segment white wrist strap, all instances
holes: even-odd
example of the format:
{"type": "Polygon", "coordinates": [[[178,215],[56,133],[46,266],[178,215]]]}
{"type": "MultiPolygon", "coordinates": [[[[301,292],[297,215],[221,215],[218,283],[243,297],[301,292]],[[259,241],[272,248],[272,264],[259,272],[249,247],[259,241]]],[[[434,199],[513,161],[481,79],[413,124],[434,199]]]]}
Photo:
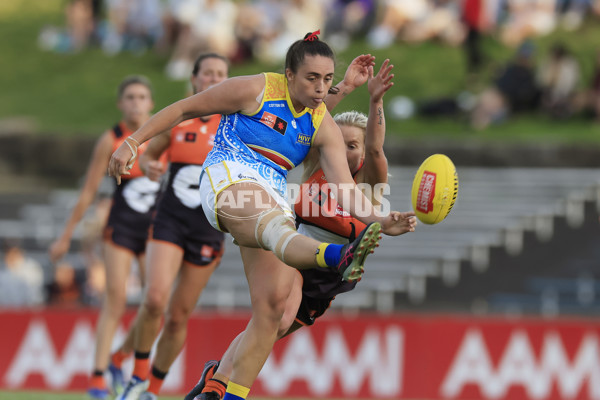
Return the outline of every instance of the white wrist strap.
{"type": "Polygon", "coordinates": [[[132,154],[132,155],[128,162],[126,166],[127,169],[131,169],[133,166],[135,159],[137,156],[137,146],[133,145],[131,145],[126,139],[124,142],[129,148],[132,154]]]}

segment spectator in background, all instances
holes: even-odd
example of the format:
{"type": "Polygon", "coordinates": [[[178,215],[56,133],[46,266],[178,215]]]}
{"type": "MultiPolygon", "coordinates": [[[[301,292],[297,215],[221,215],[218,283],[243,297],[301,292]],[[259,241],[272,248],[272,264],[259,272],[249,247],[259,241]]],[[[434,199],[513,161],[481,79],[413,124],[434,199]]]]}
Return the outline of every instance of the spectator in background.
{"type": "Polygon", "coordinates": [[[53,281],[48,285],[47,292],[47,303],[51,305],[65,307],[77,307],[81,305],[81,284],[76,269],[69,263],[64,261],[57,264],[54,271],[53,281]]]}
{"type": "Polygon", "coordinates": [[[389,46],[394,42],[402,28],[409,22],[425,18],[428,11],[428,4],[426,0],[385,0],[380,3],[380,8],[378,12],[378,22],[375,26],[369,33],[367,37],[368,43],[375,48],[385,48],[389,46]]]}
{"type": "Polygon", "coordinates": [[[543,110],[551,116],[555,118],[565,118],[570,116],[573,111],[573,102],[580,75],[580,69],[577,61],[563,44],[555,44],[550,51],[550,55],[541,65],[538,71],[537,80],[542,92],[541,95],[541,105],[543,110]]]}
{"type": "Polygon", "coordinates": [[[18,281],[22,282],[26,288],[27,294],[27,304],[42,304],[44,299],[43,290],[44,277],[43,270],[39,262],[32,258],[27,256],[18,240],[6,240],[4,248],[4,263],[6,268],[10,275],[18,281]]]}
{"type": "Polygon", "coordinates": [[[420,42],[433,39],[438,39],[446,44],[457,45],[463,42],[466,34],[466,29],[460,18],[461,12],[459,5],[455,2],[447,0],[428,1],[424,0],[388,0],[383,7],[380,22],[368,35],[369,44],[378,48],[384,48],[392,44],[395,39],[399,38],[407,42],[420,42]]]}
{"type": "Polygon", "coordinates": [[[583,22],[585,14],[590,6],[591,0],[557,0],[557,9],[562,27],[568,31],[573,31],[579,28],[583,22]]]}
{"type": "Polygon", "coordinates": [[[270,58],[268,45],[280,35],[284,28],[284,21],[285,3],[277,0],[242,0],[238,5],[239,7],[238,16],[235,23],[235,32],[237,40],[237,50],[235,55],[231,57],[233,62],[239,62],[248,59],[260,58],[264,55],[270,58]]]}
{"type": "Polygon", "coordinates": [[[329,4],[325,11],[325,33],[329,41],[338,51],[342,51],[347,48],[353,36],[366,34],[375,21],[376,9],[377,4],[375,0],[332,0],[329,4]]]}
{"type": "Polygon", "coordinates": [[[229,56],[236,51],[235,24],[237,16],[237,5],[229,0],[180,0],[170,6],[173,14],[182,28],[177,40],[171,57],[166,68],[166,73],[169,78],[175,80],[184,80],[190,76],[196,55],[203,52],[215,52],[229,56]]]}
{"type": "Polygon", "coordinates": [[[461,10],[459,6],[456,2],[448,0],[438,0],[428,2],[427,12],[422,18],[409,22],[401,33],[400,38],[407,42],[421,42],[436,39],[446,44],[456,46],[462,43],[466,36],[466,29],[461,19],[461,10]]]}
{"type": "Polygon", "coordinates": [[[323,3],[319,0],[288,0],[284,6],[281,15],[281,26],[276,35],[269,38],[264,38],[258,50],[257,55],[261,61],[268,62],[276,62],[284,58],[290,43],[294,42],[297,37],[302,37],[306,32],[318,30],[324,23],[325,19],[323,3]]]}
{"type": "Polygon", "coordinates": [[[547,35],[555,29],[557,19],[556,10],[556,0],[508,0],[508,18],[502,29],[500,36],[503,43],[509,46],[516,46],[528,39],[539,36],[547,35]]]}
{"type": "Polygon", "coordinates": [[[600,0],[591,0],[592,2],[591,6],[592,8],[593,13],[597,16],[600,16],[600,0]]]}
{"type": "Polygon", "coordinates": [[[139,54],[152,47],[159,40],[162,35],[162,6],[160,0],[106,0],[107,8],[107,19],[105,29],[103,36],[102,46],[105,52],[110,55],[116,54],[122,50],[128,50],[139,54]]]}
{"type": "Polygon", "coordinates": [[[464,47],[466,55],[467,69],[467,73],[475,73],[481,68],[483,61],[480,45],[482,31],[486,28],[485,7],[485,0],[464,0],[462,4],[462,18],[464,22],[466,30],[466,35],[464,43],[464,47]]]}
{"type": "Polygon", "coordinates": [[[492,123],[499,122],[506,118],[509,113],[516,113],[535,110],[539,106],[540,92],[535,77],[535,71],[533,54],[534,48],[532,42],[524,42],[517,51],[515,59],[507,64],[497,75],[493,85],[481,93],[471,115],[471,124],[477,129],[483,129],[492,123]]]}
{"type": "Polygon", "coordinates": [[[45,26],[40,33],[38,40],[38,45],[44,50],[49,50],[59,52],[77,52],[83,49],[89,45],[95,37],[97,25],[99,18],[100,4],[101,0],[70,0],[65,7],[65,12],[66,28],[60,28],[53,26],[45,26]]]}

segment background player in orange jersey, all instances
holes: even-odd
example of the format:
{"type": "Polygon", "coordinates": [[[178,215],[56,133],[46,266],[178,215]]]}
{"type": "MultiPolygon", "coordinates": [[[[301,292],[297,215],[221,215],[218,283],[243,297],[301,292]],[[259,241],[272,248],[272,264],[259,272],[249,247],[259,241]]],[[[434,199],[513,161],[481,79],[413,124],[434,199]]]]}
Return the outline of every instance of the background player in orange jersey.
{"type": "MultiPolygon", "coordinates": [[[[132,262],[136,258],[143,278],[145,244],[157,193],[160,185],[144,176],[137,161],[124,181],[124,185],[116,186],[111,209],[105,229],[103,254],[106,276],[106,291],[97,325],[93,374],[91,378],[88,393],[93,399],[103,399],[108,397],[108,389],[103,375],[109,364],[111,344],[120,319],[126,307],[126,284],[132,262]]],[[[56,262],[68,252],[73,231],[94,199],[101,181],[106,173],[111,153],[122,144],[132,142],[137,147],[133,138],[128,137],[150,118],[154,105],[150,83],[145,77],[133,76],[122,80],[118,90],[118,107],[122,114],[122,120],[98,139],[91,158],[83,188],[61,235],[50,247],[49,254],[52,261],[56,262]]],[[[131,349],[133,344],[133,338],[130,333],[123,347],[131,349]]],[[[138,146],[138,154],[142,154],[147,146],[138,146]]]]}
{"type": "MultiPolygon", "coordinates": [[[[199,179],[205,157],[212,148],[215,135],[220,122],[220,114],[185,121],[168,132],[153,139],[139,161],[141,167],[151,179],[157,179],[165,167],[159,159],[166,151],[170,162],[168,184],[157,205],[157,212],[152,224],[148,245],[147,282],[143,300],[134,327],[135,364],[132,378],[120,398],[129,400],[138,399],[155,399],[170,368],[184,345],[189,317],[195,306],[201,293],[219,262],[223,251],[224,234],[210,226],[200,205],[199,179]],[[149,378],[149,353],[160,327],[164,311],[167,310],[164,327],[159,339],[149,378]]],[[[195,63],[190,80],[195,94],[228,78],[228,59],[213,52],[199,56],[195,63]]]]}
{"type": "MultiPolygon", "coordinates": [[[[367,76],[356,75],[354,81],[357,86],[364,84],[368,77],[368,88],[370,95],[369,117],[357,111],[344,112],[333,117],[343,134],[349,168],[356,183],[365,183],[372,187],[370,199],[373,204],[377,204],[383,193],[374,191],[382,187],[375,185],[388,182],[388,164],[383,149],[385,134],[385,121],[383,107],[383,96],[393,85],[391,71],[393,67],[385,60],[376,76],[373,76],[373,67],[369,66],[367,76]]],[[[343,244],[354,240],[356,233],[364,229],[365,224],[345,212],[332,197],[319,162],[309,156],[304,162],[303,185],[299,200],[295,205],[296,220],[299,232],[321,241],[343,244]],[[313,202],[318,205],[317,213],[314,212],[313,202]]],[[[302,327],[313,325],[316,319],[324,314],[337,294],[348,292],[356,286],[357,282],[347,282],[340,279],[339,275],[328,269],[300,269],[286,304],[286,310],[279,329],[278,338],[284,337],[302,327]]],[[[198,383],[185,398],[185,400],[217,400],[222,399],[233,368],[233,356],[243,333],[240,333],[231,344],[221,361],[207,361],[198,383]]],[[[341,97],[328,96],[325,100],[330,111],[337,105],[341,97]]],[[[346,75],[353,73],[350,68],[346,75]]]]}

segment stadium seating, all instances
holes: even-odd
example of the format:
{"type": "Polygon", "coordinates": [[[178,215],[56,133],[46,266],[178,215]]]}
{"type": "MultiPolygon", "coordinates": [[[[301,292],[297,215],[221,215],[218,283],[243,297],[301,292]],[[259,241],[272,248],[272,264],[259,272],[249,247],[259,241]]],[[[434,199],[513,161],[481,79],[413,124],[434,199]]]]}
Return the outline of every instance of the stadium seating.
{"type": "MultiPolygon", "coordinates": [[[[600,300],[593,297],[600,287],[593,279],[600,250],[590,245],[587,254],[573,242],[588,243],[579,236],[598,238],[597,209],[600,203],[600,187],[597,169],[510,168],[459,168],[459,196],[454,208],[446,219],[437,225],[419,224],[416,232],[397,237],[384,237],[379,248],[368,260],[365,276],[353,292],[338,296],[332,307],[348,313],[366,309],[387,312],[404,309],[475,310],[510,312],[585,312],[600,309],[600,300]],[[548,267],[523,265],[535,259],[548,267]],[[519,265],[520,270],[516,272],[512,265],[519,265]]],[[[53,191],[44,198],[38,197],[32,201],[1,196],[0,238],[20,238],[29,255],[44,260],[45,248],[53,237],[59,233],[77,196],[77,191],[53,191]]],[[[224,310],[250,306],[250,299],[238,250],[228,235],[223,261],[211,279],[200,301],[201,306],[224,310]]],[[[410,211],[410,190],[415,169],[411,167],[392,167],[390,181],[391,193],[387,196],[393,210],[410,211]]],[[[289,181],[299,182],[299,172],[293,171],[289,181]]],[[[81,228],[75,232],[75,242],[81,239],[81,228]]],[[[73,252],[80,247],[75,243],[73,252]]]]}

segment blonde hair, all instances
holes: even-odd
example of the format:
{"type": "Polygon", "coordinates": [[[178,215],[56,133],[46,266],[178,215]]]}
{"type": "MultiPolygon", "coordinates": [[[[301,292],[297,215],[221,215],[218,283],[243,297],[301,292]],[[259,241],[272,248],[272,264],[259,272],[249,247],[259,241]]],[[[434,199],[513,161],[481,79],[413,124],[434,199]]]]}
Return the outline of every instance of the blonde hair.
{"type": "Polygon", "coordinates": [[[334,116],[334,120],[338,125],[358,127],[364,131],[366,131],[368,117],[364,114],[360,112],[356,111],[348,111],[334,116]]]}

